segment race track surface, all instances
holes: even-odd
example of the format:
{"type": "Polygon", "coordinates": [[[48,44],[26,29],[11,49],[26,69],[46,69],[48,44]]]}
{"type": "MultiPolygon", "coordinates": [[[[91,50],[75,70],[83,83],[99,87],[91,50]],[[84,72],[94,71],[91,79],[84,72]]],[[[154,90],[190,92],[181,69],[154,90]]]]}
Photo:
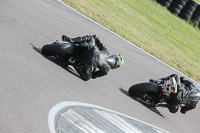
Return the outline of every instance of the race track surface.
{"type": "Polygon", "coordinates": [[[177,72],[161,62],[120,38],[116,36],[112,33],[55,0],[0,0],[0,7],[0,77],[0,123],[0,133],[46,133],[50,132],[48,126],[48,114],[50,109],[55,105],[61,102],[68,101],[75,101],[93,104],[114,110],[151,124],[173,133],[195,133],[199,132],[200,119],[199,121],[200,112],[198,108],[184,115],[179,112],[175,114],[171,114],[167,109],[159,108],[156,110],[146,106],[136,101],[128,96],[127,92],[130,86],[139,82],[145,82],[152,78],[157,78],[164,77],[170,74],[177,72]],[[125,63],[123,67],[119,69],[110,71],[109,75],[85,82],[80,79],[73,71],[67,70],[53,60],[45,57],[40,53],[40,49],[44,44],[51,43],[56,40],[60,40],[63,34],[72,37],[80,36],[88,34],[96,34],[108,48],[113,53],[121,53],[125,59],[125,63]]]}

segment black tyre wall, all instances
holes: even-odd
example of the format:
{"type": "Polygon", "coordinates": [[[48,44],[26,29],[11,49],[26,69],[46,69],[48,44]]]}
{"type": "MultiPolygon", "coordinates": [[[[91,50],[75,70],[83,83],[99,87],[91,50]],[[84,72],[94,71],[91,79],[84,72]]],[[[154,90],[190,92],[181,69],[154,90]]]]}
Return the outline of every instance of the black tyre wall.
{"type": "Polygon", "coordinates": [[[198,26],[200,22],[200,5],[198,5],[192,16],[191,20],[193,21],[194,25],[194,26],[198,26]]]}
{"type": "Polygon", "coordinates": [[[183,19],[184,20],[188,21],[191,17],[191,16],[185,13],[181,13],[180,15],[179,13],[179,17],[183,19]]]}
{"type": "Polygon", "coordinates": [[[173,0],[173,2],[177,2],[179,4],[184,7],[186,4],[188,0],[173,0]]]}
{"type": "Polygon", "coordinates": [[[187,4],[188,5],[192,6],[196,8],[198,5],[198,3],[192,0],[189,0],[187,4]]]}
{"type": "Polygon", "coordinates": [[[180,10],[182,10],[182,9],[184,6],[179,3],[178,2],[174,0],[171,4],[171,6],[173,6],[180,10]]]}
{"type": "Polygon", "coordinates": [[[180,12],[179,17],[187,21],[191,19],[193,14],[196,9],[198,5],[195,1],[191,0],[188,0],[186,4],[181,11],[181,14],[180,12]]]}
{"type": "Polygon", "coordinates": [[[171,4],[168,9],[170,12],[176,16],[178,16],[184,6],[179,3],[178,2],[174,0],[171,4]]]}
{"type": "Polygon", "coordinates": [[[157,0],[158,3],[163,6],[167,8],[169,7],[173,0],[157,0]]]}
{"type": "Polygon", "coordinates": [[[199,4],[194,12],[194,15],[196,15],[200,16],[200,6],[199,4]]]}
{"type": "Polygon", "coordinates": [[[163,6],[167,8],[170,12],[176,16],[177,16],[186,21],[192,20],[191,21],[192,23],[191,24],[195,26],[198,26],[200,29],[200,5],[196,2],[193,0],[156,0],[157,2],[158,3],[163,6]]]}
{"type": "Polygon", "coordinates": [[[176,7],[175,7],[171,5],[168,9],[170,12],[176,16],[178,16],[181,11],[181,10],[176,7]]]}

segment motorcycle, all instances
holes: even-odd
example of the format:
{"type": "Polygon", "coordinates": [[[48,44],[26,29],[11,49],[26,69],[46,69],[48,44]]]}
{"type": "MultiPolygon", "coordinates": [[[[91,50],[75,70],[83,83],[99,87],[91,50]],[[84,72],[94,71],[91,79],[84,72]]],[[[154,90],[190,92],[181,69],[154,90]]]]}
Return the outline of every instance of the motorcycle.
{"type": "Polygon", "coordinates": [[[171,97],[171,94],[174,93],[178,100],[179,99],[181,101],[177,102],[178,107],[183,107],[189,105],[190,105],[191,102],[199,101],[200,99],[200,85],[198,85],[193,89],[189,89],[188,86],[185,85],[179,81],[176,81],[174,77],[170,78],[170,79],[163,82],[163,80],[158,80],[155,82],[151,82],[139,83],[134,85],[129,88],[128,93],[131,97],[136,98],[138,98],[144,102],[155,107],[168,107],[169,101],[171,97]],[[182,91],[178,91],[178,89],[180,90],[182,91]]]}
{"type": "Polygon", "coordinates": [[[61,43],[56,40],[56,42],[54,42],[51,44],[47,44],[42,47],[42,54],[46,56],[54,56],[56,59],[58,61],[65,64],[66,66],[69,65],[73,64],[75,62],[79,65],[81,66],[83,64],[83,60],[86,55],[87,55],[89,48],[87,42],[79,43],[81,44],[76,44],[68,42],[61,42],[61,43]]]}

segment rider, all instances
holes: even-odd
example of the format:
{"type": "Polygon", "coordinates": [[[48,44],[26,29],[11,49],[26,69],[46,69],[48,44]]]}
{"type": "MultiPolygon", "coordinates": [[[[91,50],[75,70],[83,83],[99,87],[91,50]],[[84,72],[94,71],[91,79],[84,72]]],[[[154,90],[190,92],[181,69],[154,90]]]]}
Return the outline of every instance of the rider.
{"type": "Polygon", "coordinates": [[[178,104],[186,104],[185,106],[181,108],[180,112],[184,114],[188,111],[193,109],[197,107],[198,101],[199,100],[194,101],[190,101],[186,102],[184,97],[192,90],[196,91],[197,89],[194,85],[193,83],[188,80],[184,79],[184,77],[180,77],[176,74],[173,74],[167,77],[156,80],[154,79],[150,79],[150,82],[158,83],[158,82],[162,84],[162,86],[161,87],[164,95],[170,98],[168,101],[167,106],[169,110],[171,113],[175,113],[177,112],[179,108],[178,104]],[[173,87],[170,85],[172,82],[172,80],[175,80],[177,84],[177,86],[173,87]],[[182,87],[180,83],[181,83],[186,86],[184,87],[182,87]],[[171,81],[169,80],[172,79],[171,81]]]}
{"type": "Polygon", "coordinates": [[[84,58],[84,62],[83,67],[80,66],[75,62],[72,63],[73,66],[82,79],[86,81],[92,78],[95,79],[95,78],[107,75],[110,69],[115,69],[120,67],[123,65],[124,61],[123,57],[119,54],[111,55],[111,54],[107,48],[103,45],[99,38],[95,35],[88,35],[80,37],[72,38],[71,38],[64,35],[62,37],[63,42],[64,41],[73,43],[77,43],[82,44],[80,43],[86,42],[88,45],[88,55],[84,58]]]}

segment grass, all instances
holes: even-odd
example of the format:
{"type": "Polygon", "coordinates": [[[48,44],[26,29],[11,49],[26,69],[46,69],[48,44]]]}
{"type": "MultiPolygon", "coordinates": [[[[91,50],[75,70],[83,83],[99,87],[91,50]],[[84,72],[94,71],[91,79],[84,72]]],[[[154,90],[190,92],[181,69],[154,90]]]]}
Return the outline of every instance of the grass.
{"type": "Polygon", "coordinates": [[[126,39],[163,61],[198,82],[200,82],[200,33],[200,29],[194,27],[189,24],[183,20],[173,15],[154,1],[150,0],[61,0],[70,6],[74,8],[80,12],[91,18],[95,21],[126,39]]]}
{"type": "Polygon", "coordinates": [[[200,0],[194,0],[198,3],[200,3],[200,0]]]}

